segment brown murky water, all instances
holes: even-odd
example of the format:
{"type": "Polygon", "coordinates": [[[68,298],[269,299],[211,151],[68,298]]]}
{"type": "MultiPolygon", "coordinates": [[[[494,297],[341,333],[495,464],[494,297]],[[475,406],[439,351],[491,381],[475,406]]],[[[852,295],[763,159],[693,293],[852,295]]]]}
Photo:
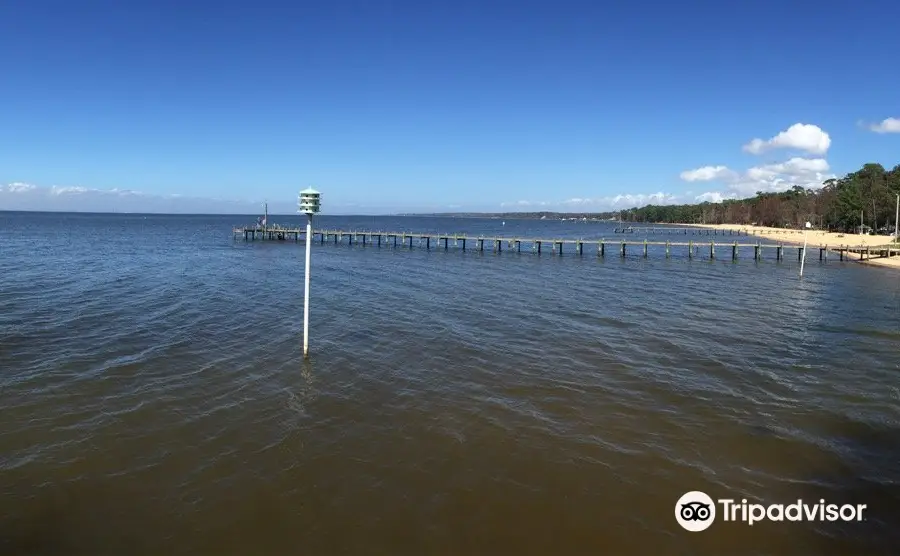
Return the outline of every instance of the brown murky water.
{"type": "MultiPolygon", "coordinates": [[[[887,554],[900,543],[900,279],[894,271],[808,260],[803,281],[797,280],[797,261],[690,261],[682,254],[627,259],[317,245],[313,254],[312,360],[301,359],[302,245],[231,243],[232,217],[0,215],[0,554],[887,554]],[[690,490],[755,503],[867,504],[862,522],[727,522],[718,517],[705,532],[687,532],[675,520],[676,500],[690,490]]],[[[530,235],[613,237],[612,230],[597,224],[324,217],[328,227],[404,228],[530,235]]]]}

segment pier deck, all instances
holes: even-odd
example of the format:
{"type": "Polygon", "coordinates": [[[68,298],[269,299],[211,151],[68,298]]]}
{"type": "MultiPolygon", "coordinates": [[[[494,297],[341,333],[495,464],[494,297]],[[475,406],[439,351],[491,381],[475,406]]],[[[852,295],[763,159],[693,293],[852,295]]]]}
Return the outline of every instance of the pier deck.
{"type": "Polygon", "coordinates": [[[752,233],[747,228],[737,227],[720,229],[716,228],[653,226],[628,226],[615,228],[614,233],[619,234],[625,234],[638,233],[658,235],[688,235],[711,236],[739,236],[762,235],[789,235],[802,234],[803,230],[783,229],[757,230],[752,233]]]}
{"type": "MultiPolygon", "coordinates": [[[[321,229],[312,231],[312,240],[322,244],[327,243],[342,244],[346,240],[347,244],[374,245],[380,247],[385,244],[395,247],[401,246],[411,248],[416,245],[426,249],[441,248],[446,250],[452,247],[465,251],[471,246],[474,250],[484,252],[486,243],[494,253],[505,249],[521,253],[524,248],[540,255],[545,247],[549,247],[554,254],[563,255],[566,246],[571,246],[573,254],[584,255],[585,244],[595,249],[598,256],[606,256],[609,249],[623,257],[629,255],[629,249],[639,248],[638,254],[647,257],[651,246],[665,247],[665,258],[670,257],[674,248],[687,248],[686,253],[689,258],[701,257],[708,253],[707,259],[716,259],[716,248],[728,251],[732,260],[737,260],[741,251],[752,250],[754,260],[762,260],[764,250],[774,250],[776,260],[784,260],[785,249],[797,249],[798,259],[803,257],[803,247],[796,245],[727,242],[703,241],[674,242],[648,241],[629,242],[625,240],[610,241],[605,239],[537,238],[406,232],[329,230],[321,229]]],[[[841,261],[856,254],[858,260],[900,256],[900,243],[879,246],[825,245],[808,245],[807,251],[818,251],[819,261],[827,261],[829,252],[837,253],[841,261]]],[[[298,241],[306,235],[305,228],[245,228],[233,228],[234,240],[241,236],[248,241],[259,240],[298,241]]]]}
{"type": "Polygon", "coordinates": [[[733,236],[750,235],[746,229],[738,228],[719,229],[711,228],[677,227],[630,226],[614,228],[614,233],[619,234],[625,234],[638,233],[658,235],[713,235],[711,236],[726,235],[733,236]]]}

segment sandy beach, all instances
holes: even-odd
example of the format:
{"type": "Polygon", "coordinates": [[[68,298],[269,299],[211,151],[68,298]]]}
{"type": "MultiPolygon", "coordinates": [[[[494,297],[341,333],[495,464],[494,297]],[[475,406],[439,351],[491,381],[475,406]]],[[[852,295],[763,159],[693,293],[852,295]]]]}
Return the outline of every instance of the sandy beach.
{"type": "MultiPolygon", "coordinates": [[[[836,248],[842,246],[881,246],[889,244],[894,240],[891,236],[877,235],[841,234],[812,229],[807,233],[808,246],[825,246],[831,248],[836,248]]],[[[712,225],[690,224],[679,224],[680,226],[715,229],[741,229],[751,235],[783,242],[802,245],[804,241],[804,230],[728,224],[712,225]]],[[[895,257],[864,260],[859,262],[873,265],[891,267],[900,269],[900,255],[895,257]]],[[[850,258],[856,258],[860,255],[850,254],[850,258]]]]}

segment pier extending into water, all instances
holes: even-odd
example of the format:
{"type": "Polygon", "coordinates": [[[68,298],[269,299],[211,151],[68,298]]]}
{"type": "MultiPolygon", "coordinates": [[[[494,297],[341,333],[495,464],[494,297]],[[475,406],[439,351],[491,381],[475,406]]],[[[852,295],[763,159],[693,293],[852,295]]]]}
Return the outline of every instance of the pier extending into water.
{"type": "MultiPolygon", "coordinates": [[[[551,253],[562,256],[566,251],[581,256],[585,255],[585,245],[599,257],[617,254],[622,257],[633,255],[648,257],[650,246],[665,247],[665,257],[669,258],[676,251],[683,250],[689,258],[702,258],[715,259],[724,251],[734,261],[738,260],[740,253],[750,251],[754,260],[762,260],[764,251],[773,252],[775,260],[784,260],[786,250],[797,249],[798,260],[803,257],[804,246],[776,244],[700,241],[676,242],[647,241],[629,242],[625,240],[609,241],[605,239],[559,239],[486,236],[474,236],[463,234],[446,234],[376,231],[312,230],[312,240],[320,243],[349,244],[413,248],[415,246],[427,249],[456,249],[483,252],[487,249],[497,253],[507,250],[520,253],[524,250],[539,254],[549,248],[551,253]]],[[[846,259],[866,260],[900,255],[900,244],[877,246],[825,245],[807,246],[808,251],[818,251],[819,261],[827,261],[829,252],[836,253],[841,261],[846,259]]],[[[233,236],[235,240],[242,236],[245,241],[268,240],[299,242],[306,234],[305,228],[257,227],[233,228],[233,236]]]]}
{"type": "Polygon", "coordinates": [[[668,234],[669,235],[711,235],[716,236],[720,235],[724,236],[745,235],[750,235],[746,229],[736,228],[719,229],[713,228],[681,227],[664,227],[642,226],[627,226],[615,228],[614,233],[619,234],[640,233],[658,235],[668,234]]]}
{"type": "Polygon", "coordinates": [[[802,234],[804,230],[782,229],[772,229],[756,230],[752,232],[746,228],[739,227],[735,228],[713,228],[691,227],[625,226],[627,227],[618,227],[613,230],[617,234],[644,233],[650,235],[691,235],[714,236],[739,236],[762,235],[787,235],[802,234]]]}

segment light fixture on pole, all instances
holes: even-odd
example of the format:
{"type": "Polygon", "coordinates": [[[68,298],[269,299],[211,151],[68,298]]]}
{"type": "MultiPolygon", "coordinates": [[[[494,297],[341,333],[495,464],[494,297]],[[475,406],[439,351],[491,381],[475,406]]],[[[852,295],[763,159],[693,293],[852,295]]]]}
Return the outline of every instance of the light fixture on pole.
{"type": "Polygon", "coordinates": [[[305,239],[306,244],[305,265],[304,317],[303,330],[303,350],[304,358],[308,358],[308,335],[309,313],[310,268],[312,236],[312,228],[313,214],[320,212],[320,193],[312,188],[307,188],[299,193],[298,200],[298,212],[303,213],[307,215],[307,223],[305,239]]]}
{"type": "Polygon", "coordinates": [[[804,242],[801,261],[800,272],[800,277],[802,278],[805,259],[807,247],[807,235],[808,231],[812,226],[808,220],[805,225],[804,236],[804,242]]]}

